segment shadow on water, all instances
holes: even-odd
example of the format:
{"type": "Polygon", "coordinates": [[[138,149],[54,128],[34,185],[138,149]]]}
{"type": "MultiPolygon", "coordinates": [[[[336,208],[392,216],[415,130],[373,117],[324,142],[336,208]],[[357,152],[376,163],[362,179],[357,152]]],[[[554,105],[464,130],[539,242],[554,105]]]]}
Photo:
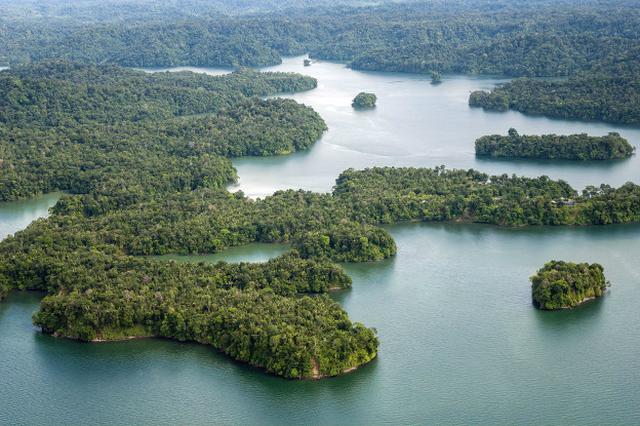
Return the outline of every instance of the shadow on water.
{"type": "MultiPolygon", "coordinates": [[[[544,173],[545,167],[561,167],[566,170],[583,171],[588,172],[589,170],[606,171],[610,171],[616,167],[625,165],[632,157],[624,159],[593,161],[585,161],[554,159],[538,159],[516,158],[500,158],[481,156],[476,156],[475,158],[479,165],[504,164],[510,164],[514,166],[522,165],[539,167],[540,173],[544,173]]],[[[579,190],[583,188],[574,188],[579,190]]]]}
{"type": "Polygon", "coordinates": [[[521,236],[545,238],[550,236],[567,235],[612,238],[640,236],[640,224],[621,224],[601,226],[597,225],[589,226],[534,226],[510,227],[479,223],[429,222],[409,222],[382,226],[392,234],[402,234],[409,231],[423,229],[427,232],[432,231],[444,232],[453,236],[460,235],[466,235],[484,237],[495,235],[506,236],[521,236]]]}
{"type": "Polygon", "coordinates": [[[354,295],[354,291],[368,291],[378,285],[386,285],[393,273],[397,259],[397,255],[393,257],[379,262],[353,263],[344,263],[342,265],[347,273],[352,279],[353,283],[351,289],[344,290],[331,293],[331,298],[337,302],[343,305],[354,295]]]}
{"type": "Polygon", "coordinates": [[[41,300],[46,296],[46,292],[32,291],[28,291],[13,290],[4,300],[0,301],[0,319],[11,308],[16,308],[22,311],[31,311],[35,312],[37,309],[41,300]]]}
{"type": "Polygon", "coordinates": [[[535,313],[536,322],[542,333],[549,331],[554,332],[562,332],[569,331],[577,327],[583,327],[598,323],[598,318],[602,315],[611,291],[610,289],[604,296],[584,303],[572,309],[568,309],[552,311],[547,311],[536,309],[532,303],[531,307],[535,313]]]}

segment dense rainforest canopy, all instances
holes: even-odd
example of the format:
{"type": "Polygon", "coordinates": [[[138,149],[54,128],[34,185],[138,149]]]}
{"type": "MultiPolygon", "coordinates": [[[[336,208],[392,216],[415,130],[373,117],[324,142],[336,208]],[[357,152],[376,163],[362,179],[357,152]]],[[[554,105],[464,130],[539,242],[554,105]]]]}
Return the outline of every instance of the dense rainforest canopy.
{"type": "Polygon", "coordinates": [[[308,77],[279,73],[258,73],[244,69],[218,78],[186,72],[149,74],[111,66],[81,66],[65,62],[51,62],[29,67],[17,67],[0,73],[0,202],[57,190],[79,193],[95,192],[131,194],[195,189],[202,186],[220,188],[235,180],[235,173],[229,161],[222,157],[284,154],[307,148],[320,137],[326,126],[320,116],[311,109],[290,100],[277,99],[263,100],[257,97],[282,92],[306,90],[316,87],[316,81],[308,77]]]}
{"type": "Polygon", "coordinates": [[[513,128],[508,131],[508,136],[496,135],[483,136],[475,141],[476,156],[484,156],[510,158],[561,159],[574,160],[601,160],[622,159],[630,157],[636,149],[628,141],[617,133],[610,133],[605,136],[597,137],[584,134],[567,135],[567,136],[554,134],[538,136],[528,135],[521,135],[513,128]]]}
{"type": "Polygon", "coordinates": [[[79,195],[64,195],[50,215],[0,243],[0,298],[12,288],[45,290],[48,294],[34,320],[47,332],[85,340],[122,338],[137,335],[155,335],[210,344],[237,359],[286,377],[319,377],[348,371],[375,357],[378,343],[373,331],[350,321],[340,307],[324,297],[300,298],[299,294],[320,293],[350,285],[343,271],[329,261],[377,261],[393,255],[396,249],[390,234],[375,225],[405,221],[467,221],[509,226],[530,225],[579,225],[640,222],[640,187],[630,183],[618,189],[589,187],[580,195],[564,182],[541,177],[491,176],[472,170],[377,168],[341,173],[331,194],[284,190],[264,199],[252,200],[223,188],[236,174],[225,155],[274,154],[305,148],[321,134],[326,125],[313,111],[292,101],[258,99],[253,96],[315,87],[314,79],[288,74],[257,73],[244,70],[222,77],[177,73],[147,74],[111,66],[88,66],[57,62],[0,72],[0,120],[2,157],[1,192],[5,200],[60,188],[79,195]],[[210,253],[255,241],[292,243],[295,252],[262,265],[218,265],[206,267],[137,259],[132,256],[178,253],[210,253]]]}
{"type": "Polygon", "coordinates": [[[6,13],[0,20],[0,65],[61,58],[88,63],[111,63],[139,67],[190,65],[197,66],[264,66],[280,63],[282,55],[310,53],[315,58],[346,61],[352,68],[366,70],[435,73],[497,74],[518,77],[572,77],[568,82],[517,81],[498,92],[496,99],[483,99],[483,105],[567,118],[592,119],[634,124],[640,123],[638,76],[640,72],[640,11],[634,1],[610,0],[604,2],[495,0],[437,1],[404,3],[378,2],[373,6],[357,0],[346,0],[336,4],[332,2],[204,2],[200,0],[186,0],[178,4],[156,5],[113,2],[99,3],[85,0],[70,9],[50,0],[41,6],[8,4],[3,7],[6,13]],[[240,16],[221,15],[231,11],[239,12],[240,16]]]}
{"type": "Polygon", "coordinates": [[[551,261],[531,277],[532,287],[532,297],[534,305],[540,309],[548,310],[572,308],[588,300],[603,296],[609,284],[605,279],[601,264],[576,263],[560,261],[551,261]]]}
{"type": "MultiPolygon", "coordinates": [[[[612,77],[602,74],[585,77],[573,77],[565,81],[546,81],[527,79],[518,79],[499,86],[490,92],[477,91],[470,94],[469,105],[491,111],[504,111],[511,109],[525,113],[565,119],[598,120],[614,123],[640,125],[640,67],[624,75],[617,75],[612,77]]],[[[640,48],[635,54],[640,58],[640,48]]]]}
{"type": "MultiPolygon", "coordinates": [[[[320,137],[326,126],[314,110],[287,99],[262,100],[256,96],[311,89],[317,81],[299,75],[242,70],[220,77],[183,73],[148,74],[112,66],[84,66],[61,61],[29,67],[18,67],[0,73],[0,197],[5,201],[56,189],[85,194],[92,200],[81,213],[98,217],[106,211],[118,214],[122,208],[202,188],[220,191],[236,177],[227,157],[239,155],[276,155],[304,149],[320,137]]],[[[378,345],[373,331],[359,324],[352,324],[343,310],[328,298],[298,298],[301,293],[321,293],[350,286],[350,281],[341,268],[325,260],[315,261],[288,255],[262,265],[184,265],[131,258],[114,240],[98,242],[99,235],[91,230],[78,240],[70,234],[55,243],[59,247],[31,246],[5,252],[0,269],[0,299],[14,286],[49,291],[35,322],[46,332],[83,340],[112,339],[151,335],[208,343],[237,359],[286,377],[319,377],[338,374],[373,359],[378,345]],[[17,266],[31,248],[39,252],[39,267],[17,266]]],[[[341,244],[349,241],[349,232],[338,232],[341,244]]],[[[227,241],[209,241],[210,252],[227,241]]],[[[340,253],[350,250],[341,245],[330,250],[340,253]]],[[[185,213],[174,208],[169,215],[185,213]]],[[[367,243],[356,249],[367,250],[367,243]]]]}

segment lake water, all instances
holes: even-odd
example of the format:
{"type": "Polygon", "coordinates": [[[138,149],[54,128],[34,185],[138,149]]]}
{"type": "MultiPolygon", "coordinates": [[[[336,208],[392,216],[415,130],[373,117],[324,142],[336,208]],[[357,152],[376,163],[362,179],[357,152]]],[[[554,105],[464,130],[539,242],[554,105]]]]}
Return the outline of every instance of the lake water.
{"type": "Polygon", "coordinates": [[[251,243],[243,246],[232,247],[222,252],[212,254],[198,255],[176,255],[174,254],[150,257],[159,260],[172,260],[177,262],[210,263],[217,263],[218,261],[235,262],[263,262],[283,254],[290,250],[290,245],[284,244],[251,243]]]}
{"type": "Polygon", "coordinates": [[[60,197],[60,193],[53,193],[22,201],[12,202],[0,202],[0,240],[1,240],[17,231],[25,228],[34,220],[38,218],[47,216],[49,208],[53,206],[60,197]]]}
{"type": "Polygon", "coordinates": [[[604,135],[611,131],[618,131],[636,147],[640,146],[640,130],[599,123],[572,122],[524,115],[517,112],[489,113],[468,107],[468,96],[473,90],[488,89],[505,80],[481,77],[445,76],[441,85],[431,85],[429,76],[354,71],[339,63],[319,62],[304,68],[302,57],[285,59],[282,65],[266,70],[299,72],[318,78],[318,88],[308,92],[291,95],[293,99],[311,106],[325,119],[329,128],[324,137],[308,151],[282,157],[262,158],[242,158],[234,161],[240,178],[238,187],[251,197],[269,195],[274,189],[301,188],[317,191],[329,191],[340,172],[350,167],[358,169],[373,166],[401,166],[432,167],[442,165],[452,168],[473,168],[493,174],[512,173],[530,176],[545,174],[551,177],[564,179],[580,190],[586,186],[607,183],[618,186],[628,181],[640,182],[640,155],[624,161],[590,163],[535,161],[501,161],[477,159],[474,152],[474,142],[480,136],[497,133],[505,135],[511,126],[523,134],[559,134],[588,133],[592,135],[604,135]],[[378,98],[376,109],[363,111],[351,108],[351,101],[361,91],[374,92],[378,98]]]}
{"type": "MultiPolygon", "coordinates": [[[[333,295],[355,320],[377,328],[381,342],[378,359],[350,375],[319,381],[287,381],[234,362],[208,347],[156,339],[97,345],[61,340],[39,333],[30,323],[41,296],[15,292],[0,307],[0,424],[381,424],[557,424],[612,425],[640,423],[640,267],[640,226],[506,229],[482,225],[416,224],[388,227],[398,246],[398,256],[385,262],[345,266],[353,280],[353,289],[333,295]],[[553,259],[601,262],[613,289],[603,298],[570,311],[542,312],[531,307],[529,278],[544,262],[553,259]]],[[[516,127],[521,133],[620,132],[638,147],[639,130],[527,117],[517,113],[490,114],[466,108],[466,94],[471,90],[490,87],[498,80],[452,77],[435,87],[423,76],[355,72],[335,63],[316,63],[303,69],[302,58],[293,58],[276,69],[306,72],[319,78],[319,89],[293,97],[314,107],[326,120],[331,130],[310,151],[286,157],[236,160],[242,189],[249,195],[262,196],[279,188],[298,187],[326,191],[343,168],[388,165],[473,167],[486,171],[562,177],[578,187],[604,182],[617,185],[628,180],[640,181],[638,158],[606,164],[477,161],[472,154],[475,137],[516,127]],[[361,90],[375,91],[380,101],[374,111],[354,112],[349,101],[361,90]]],[[[46,212],[46,202],[36,211],[30,202],[0,206],[3,235],[21,228],[28,220],[46,212]]],[[[281,253],[287,247],[255,245],[196,260],[259,261],[281,253]]]]}

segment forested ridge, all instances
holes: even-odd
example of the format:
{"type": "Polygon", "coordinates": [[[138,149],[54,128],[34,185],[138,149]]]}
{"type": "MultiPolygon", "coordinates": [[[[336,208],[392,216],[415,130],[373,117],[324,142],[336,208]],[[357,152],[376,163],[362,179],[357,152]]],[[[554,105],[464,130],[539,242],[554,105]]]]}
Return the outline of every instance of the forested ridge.
{"type": "Polygon", "coordinates": [[[537,308],[546,310],[565,309],[574,307],[588,300],[603,296],[610,284],[605,280],[603,267],[599,264],[578,263],[559,261],[551,261],[546,264],[531,277],[532,287],[532,297],[533,303],[537,308]]]}
{"type": "MultiPolygon", "coordinates": [[[[469,105],[491,111],[504,111],[511,109],[533,115],[543,115],[563,119],[598,120],[614,123],[634,125],[640,124],[640,69],[634,68],[629,74],[612,76],[601,74],[593,76],[577,76],[564,81],[544,81],[528,79],[519,79],[500,85],[490,92],[476,91],[470,95],[469,105]]],[[[640,49],[635,54],[640,58],[640,49]]]]}
{"type": "Polygon", "coordinates": [[[204,186],[220,189],[237,178],[230,161],[222,157],[284,154],[307,148],[320,137],[326,126],[321,117],[311,109],[290,100],[279,99],[261,100],[258,96],[312,89],[317,85],[313,78],[281,73],[259,73],[245,69],[220,77],[212,77],[190,73],[168,73],[148,74],[112,66],[83,66],[66,62],[51,62],[29,67],[20,67],[0,72],[0,198],[4,201],[28,197],[39,193],[61,190],[77,193],[121,193],[124,198],[133,193],[151,193],[193,189],[204,186]]]}
{"type": "Polygon", "coordinates": [[[497,135],[487,135],[476,140],[475,145],[476,156],[485,156],[503,158],[565,159],[570,160],[601,160],[622,159],[630,157],[635,152],[635,148],[624,138],[617,133],[612,132],[605,136],[590,136],[586,134],[562,135],[520,135],[515,129],[510,128],[507,136],[497,135]]]}
{"type": "Polygon", "coordinates": [[[490,98],[476,96],[471,104],[494,109],[512,108],[524,112],[564,118],[597,120],[633,124],[639,124],[638,89],[640,38],[640,12],[633,1],[615,0],[603,2],[470,0],[454,3],[441,1],[365,6],[356,1],[330,7],[325,4],[286,4],[271,13],[264,13],[264,5],[235,6],[250,13],[240,16],[224,16],[224,9],[187,2],[177,15],[162,7],[149,9],[151,15],[146,19],[140,16],[140,5],[133,5],[129,15],[122,9],[93,18],[90,12],[78,17],[67,9],[68,19],[57,19],[55,13],[39,7],[33,16],[50,13],[50,18],[23,19],[10,13],[0,21],[0,64],[15,64],[55,58],[90,63],[109,63],[137,67],[164,67],[181,65],[239,67],[280,64],[282,56],[309,53],[316,58],[346,61],[351,68],[366,70],[435,73],[495,74],[517,77],[571,77],[567,82],[518,80],[501,88],[490,98]]]}
{"type": "Polygon", "coordinates": [[[452,4],[448,2],[423,2],[370,7],[307,8],[287,13],[232,17],[144,20],[122,23],[35,25],[5,20],[2,36],[5,42],[0,54],[9,63],[57,58],[96,63],[108,62],[131,66],[205,65],[211,66],[270,65],[280,62],[280,56],[310,52],[314,57],[348,61],[353,68],[389,71],[501,74],[515,76],[569,76],[581,71],[609,70],[623,66],[637,68],[638,26],[640,15],[634,4],[623,0],[603,3],[553,2],[543,1],[525,2],[473,0],[452,4]]]}

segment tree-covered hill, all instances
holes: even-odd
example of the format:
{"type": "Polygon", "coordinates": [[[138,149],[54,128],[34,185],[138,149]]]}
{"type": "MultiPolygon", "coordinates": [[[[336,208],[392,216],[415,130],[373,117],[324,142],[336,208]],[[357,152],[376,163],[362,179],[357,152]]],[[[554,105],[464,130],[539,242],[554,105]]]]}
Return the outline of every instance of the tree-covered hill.
{"type": "Polygon", "coordinates": [[[263,100],[257,97],[278,93],[312,89],[317,85],[314,79],[298,75],[278,73],[259,73],[244,69],[225,76],[213,77],[186,72],[149,74],[113,66],[88,66],[54,61],[32,67],[20,67],[0,72],[0,200],[10,200],[56,190],[83,193],[95,191],[104,193],[157,192],[194,189],[203,186],[219,188],[235,180],[235,172],[226,157],[249,155],[277,155],[305,149],[318,139],[327,126],[312,109],[290,100],[277,99],[263,100]]]}
{"type": "MultiPolygon", "coordinates": [[[[482,91],[473,92],[469,99],[470,106],[492,111],[505,111],[510,109],[529,114],[546,116],[564,119],[597,120],[614,123],[640,125],[640,69],[635,67],[625,75],[617,75],[617,71],[611,70],[616,76],[610,76],[606,73],[571,78],[565,81],[544,81],[528,79],[518,79],[499,86],[490,92],[482,91]]],[[[636,51],[640,55],[640,49],[636,51]]]]}
{"type": "Polygon", "coordinates": [[[475,145],[476,155],[484,157],[509,158],[560,159],[573,160],[607,160],[628,158],[634,154],[635,148],[624,138],[617,133],[612,132],[605,136],[590,136],[586,134],[562,135],[521,135],[512,127],[506,136],[498,135],[487,135],[476,140],[475,145]]]}
{"type": "Polygon", "coordinates": [[[278,63],[281,55],[309,53],[319,58],[345,60],[354,68],[383,71],[480,73],[519,76],[569,76],[581,71],[611,69],[627,59],[637,70],[637,58],[632,54],[638,45],[640,15],[634,4],[623,0],[603,3],[553,2],[546,1],[522,2],[473,0],[455,3],[439,1],[357,8],[307,8],[297,12],[208,19],[198,18],[91,24],[54,24],[35,25],[5,21],[1,29],[4,43],[0,50],[0,61],[11,63],[55,58],[94,63],[107,62],[130,66],[204,65],[212,66],[267,65],[278,63]]]}
{"type": "Polygon", "coordinates": [[[533,303],[537,308],[546,310],[565,309],[572,308],[588,300],[603,296],[609,284],[606,280],[603,271],[603,267],[599,264],[578,263],[559,261],[551,261],[546,264],[531,277],[532,287],[532,297],[533,303]]]}

